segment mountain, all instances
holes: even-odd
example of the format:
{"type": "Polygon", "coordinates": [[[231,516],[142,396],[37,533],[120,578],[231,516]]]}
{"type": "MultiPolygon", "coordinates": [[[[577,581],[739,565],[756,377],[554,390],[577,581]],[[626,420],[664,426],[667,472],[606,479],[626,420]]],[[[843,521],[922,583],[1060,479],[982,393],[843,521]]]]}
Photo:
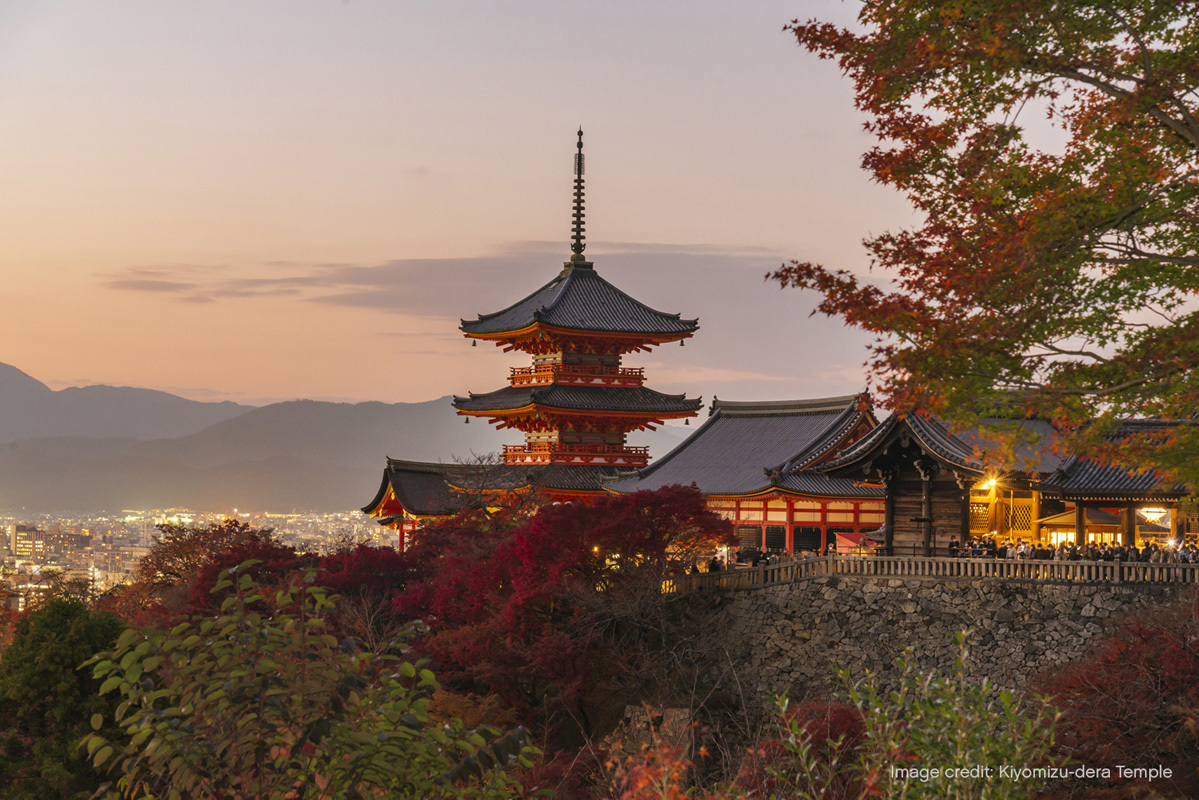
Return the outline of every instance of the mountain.
{"type": "MultiPolygon", "coordinates": [[[[499,450],[502,443],[518,441],[519,433],[497,431],[477,420],[468,426],[453,411],[448,397],[419,404],[335,403],[301,400],[254,408],[184,436],[146,441],[133,438],[40,437],[0,444],[0,509],[77,512],[139,508],[187,507],[200,510],[343,511],[368,503],[377,489],[387,456],[416,460],[443,461],[499,450]]],[[[649,445],[659,457],[683,438],[669,428],[637,435],[637,444],[649,445]]]]}
{"type": "Polygon", "coordinates": [[[155,390],[127,387],[98,386],[74,387],[56,391],[13,366],[0,363],[0,443],[46,436],[77,436],[93,438],[122,437],[145,440],[184,436],[249,411],[252,407],[229,402],[198,402],[155,390]]]}

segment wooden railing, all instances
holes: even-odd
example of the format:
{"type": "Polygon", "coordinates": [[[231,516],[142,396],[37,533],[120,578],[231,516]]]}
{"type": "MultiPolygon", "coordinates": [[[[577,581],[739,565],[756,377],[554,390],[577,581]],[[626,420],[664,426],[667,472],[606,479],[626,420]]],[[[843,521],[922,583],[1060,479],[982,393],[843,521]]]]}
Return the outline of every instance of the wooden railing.
{"type": "Polygon", "coordinates": [[[1184,584],[1199,585],[1199,564],[1104,561],[1012,560],[1007,559],[893,556],[859,556],[843,557],[832,556],[794,561],[774,565],[681,576],[663,581],[663,593],[711,592],[758,588],[807,580],[820,576],[841,575],[857,577],[986,579],[1055,582],[1184,584]]]}

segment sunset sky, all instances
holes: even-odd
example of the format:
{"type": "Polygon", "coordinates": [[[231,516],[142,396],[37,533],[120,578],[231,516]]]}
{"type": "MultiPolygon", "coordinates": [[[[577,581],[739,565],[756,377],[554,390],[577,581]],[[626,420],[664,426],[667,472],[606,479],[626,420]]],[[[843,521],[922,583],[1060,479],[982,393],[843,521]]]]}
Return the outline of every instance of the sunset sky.
{"type": "Polygon", "coordinates": [[[900,197],[869,182],[858,161],[870,143],[852,106],[851,85],[833,65],[803,53],[781,27],[793,17],[852,20],[856,4],[819,0],[729,2],[397,2],[390,0],[104,0],[8,0],[0,5],[0,260],[0,358],[56,388],[93,383],[154,387],[197,399],[258,403],[291,398],[410,401],[498,388],[521,358],[463,340],[457,321],[506,306],[550,279],[569,255],[571,160],[577,126],[586,130],[588,254],[604,276],[648,305],[701,320],[693,341],[632,358],[658,390],[732,399],[785,399],[851,392],[862,387],[865,338],[810,312],[816,298],[764,283],[763,273],[794,257],[864,271],[863,237],[912,220],[900,197]]]}

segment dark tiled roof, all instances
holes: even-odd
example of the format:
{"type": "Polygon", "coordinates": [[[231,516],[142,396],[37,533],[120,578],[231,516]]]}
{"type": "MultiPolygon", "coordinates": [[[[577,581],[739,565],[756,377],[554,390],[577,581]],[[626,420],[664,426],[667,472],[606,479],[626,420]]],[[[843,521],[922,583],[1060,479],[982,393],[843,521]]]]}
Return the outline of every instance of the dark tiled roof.
{"type": "Polygon", "coordinates": [[[531,404],[556,409],[642,412],[651,413],[679,413],[698,410],[702,404],[699,399],[689,399],[682,395],[667,395],[645,387],[621,387],[577,386],[552,384],[548,386],[528,386],[508,387],[485,394],[472,394],[468,397],[454,397],[454,406],[460,410],[481,412],[510,410],[524,407],[531,404]]]}
{"type": "Polygon", "coordinates": [[[1130,471],[1117,465],[1104,465],[1088,459],[1071,456],[1059,470],[1038,484],[1041,491],[1071,497],[1113,497],[1128,498],[1162,494],[1181,496],[1187,494],[1185,486],[1163,486],[1161,474],[1151,470],[1130,471]]]}
{"type": "Polygon", "coordinates": [[[475,321],[462,320],[461,329],[466,333],[484,335],[520,330],[538,321],[552,326],[576,330],[655,335],[689,334],[698,329],[697,320],[684,320],[677,314],[669,314],[655,310],[634,299],[603,279],[589,266],[571,266],[569,261],[567,267],[549,283],[513,305],[496,313],[480,315],[475,321]]]}
{"type": "Polygon", "coordinates": [[[381,488],[373,501],[361,510],[368,514],[376,509],[390,487],[406,511],[417,516],[447,516],[459,512],[482,491],[492,490],[509,491],[528,487],[567,491],[601,491],[603,479],[616,475],[615,467],[562,465],[452,464],[417,462],[388,459],[381,488]]]}
{"type": "Polygon", "coordinates": [[[837,497],[884,497],[886,493],[884,487],[873,485],[864,485],[848,478],[831,477],[818,472],[804,470],[786,474],[777,481],[778,488],[805,495],[837,497]]]}
{"type": "MultiPolygon", "coordinates": [[[[714,401],[710,418],[686,440],[659,461],[607,486],[611,490],[623,493],[678,484],[685,485],[696,484],[702,492],[709,494],[748,494],[769,489],[772,485],[767,470],[786,462],[794,456],[827,439],[830,429],[849,431],[863,412],[858,410],[859,396],[853,395],[822,400],[775,403],[737,403],[714,401]]],[[[841,490],[858,493],[849,480],[835,485],[820,475],[818,494],[840,494],[841,490]]]]}
{"type": "MultiPolygon", "coordinates": [[[[996,447],[996,441],[982,437],[979,428],[969,429],[956,434],[951,433],[947,424],[940,419],[914,414],[901,417],[892,415],[868,435],[834,458],[818,466],[820,470],[841,471],[873,459],[893,441],[907,434],[913,437],[924,451],[949,464],[973,472],[984,472],[988,465],[987,453],[996,447]]],[[[983,427],[1019,426],[1035,443],[1020,443],[1015,454],[1020,467],[1028,471],[1051,472],[1059,467],[1064,459],[1050,450],[1054,431],[1046,421],[1037,419],[1011,420],[987,417],[983,422],[983,427]]]]}

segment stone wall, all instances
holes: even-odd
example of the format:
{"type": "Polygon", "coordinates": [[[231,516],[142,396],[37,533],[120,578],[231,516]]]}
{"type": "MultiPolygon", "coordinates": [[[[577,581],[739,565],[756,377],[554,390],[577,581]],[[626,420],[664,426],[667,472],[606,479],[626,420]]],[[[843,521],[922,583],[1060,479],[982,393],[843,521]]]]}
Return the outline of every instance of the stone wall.
{"type": "Polygon", "coordinates": [[[839,687],[835,665],[840,664],[856,677],[870,669],[887,686],[898,672],[893,664],[907,646],[913,648],[913,660],[920,670],[952,671],[958,650],[953,635],[964,628],[972,630],[968,675],[973,682],[988,678],[1001,688],[1020,689],[1036,674],[1079,658],[1123,616],[1148,603],[1158,603],[1178,595],[1174,586],[1158,584],[1066,584],[988,579],[903,579],[837,575],[819,577],[776,586],[728,593],[714,607],[713,634],[725,639],[742,693],[768,702],[773,695],[784,692],[796,699],[824,695],[839,687]]]}

